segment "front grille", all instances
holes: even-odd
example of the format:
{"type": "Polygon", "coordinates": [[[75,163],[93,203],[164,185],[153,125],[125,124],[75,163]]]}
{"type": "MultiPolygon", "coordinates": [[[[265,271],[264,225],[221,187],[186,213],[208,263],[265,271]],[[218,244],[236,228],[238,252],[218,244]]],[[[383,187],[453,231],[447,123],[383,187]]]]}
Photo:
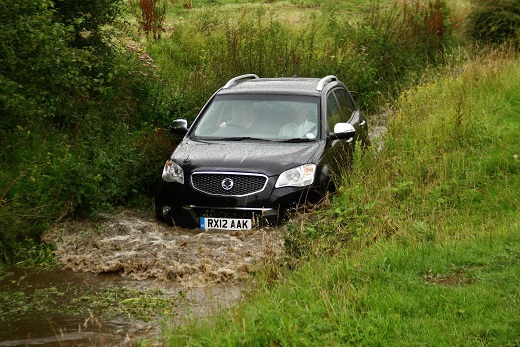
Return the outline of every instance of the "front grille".
{"type": "Polygon", "coordinates": [[[267,176],[258,174],[243,173],[201,172],[192,174],[191,181],[193,188],[208,195],[229,196],[245,196],[260,192],[264,189],[267,183],[267,176]],[[231,187],[230,189],[224,189],[224,187],[231,187]]]}

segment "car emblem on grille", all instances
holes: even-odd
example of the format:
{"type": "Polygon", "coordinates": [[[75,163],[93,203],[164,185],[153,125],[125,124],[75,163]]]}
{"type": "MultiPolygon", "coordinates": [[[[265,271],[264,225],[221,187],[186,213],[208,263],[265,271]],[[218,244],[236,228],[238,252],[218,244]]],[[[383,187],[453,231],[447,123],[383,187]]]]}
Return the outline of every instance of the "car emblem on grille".
{"type": "Polygon", "coordinates": [[[233,187],[234,183],[232,179],[230,178],[226,178],[222,181],[221,185],[223,189],[227,191],[231,189],[233,187]]]}

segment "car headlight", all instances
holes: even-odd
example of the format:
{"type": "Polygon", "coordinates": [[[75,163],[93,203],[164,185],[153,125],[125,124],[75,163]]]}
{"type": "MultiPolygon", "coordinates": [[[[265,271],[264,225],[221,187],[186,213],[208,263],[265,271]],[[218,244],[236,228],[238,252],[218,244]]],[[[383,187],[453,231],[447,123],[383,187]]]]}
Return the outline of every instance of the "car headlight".
{"type": "Polygon", "coordinates": [[[306,164],[301,166],[288,170],[282,173],[279,177],[275,185],[275,188],[285,187],[290,186],[297,187],[301,187],[310,185],[314,182],[314,178],[316,169],[316,164],[306,164]]]}
{"type": "Polygon", "coordinates": [[[182,184],[184,183],[184,174],[182,168],[177,164],[171,160],[167,160],[164,166],[162,177],[163,180],[169,182],[176,182],[182,184]]]}

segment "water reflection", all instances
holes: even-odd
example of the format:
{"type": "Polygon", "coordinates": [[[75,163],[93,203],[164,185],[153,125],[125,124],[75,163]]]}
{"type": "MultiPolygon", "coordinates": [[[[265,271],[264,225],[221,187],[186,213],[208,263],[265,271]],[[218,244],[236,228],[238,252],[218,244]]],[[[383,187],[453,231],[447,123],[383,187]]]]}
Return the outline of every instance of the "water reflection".
{"type": "Polygon", "coordinates": [[[146,338],[157,340],[160,333],[160,321],[167,320],[173,324],[179,324],[187,317],[209,316],[220,308],[231,305],[239,299],[243,286],[239,284],[226,284],[195,288],[187,288],[177,283],[146,280],[134,280],[115,274],[105,274],[99,275],[56,269],[39,271],[15,268],[11,268],[0,273],[0,346],[117,346],[134,345],[139,339],[146,338]],[[143,311],[148,315],[140,317],[139,310],[143,311]],[[155,305],[159,301],[167,306],[155,305]]]}

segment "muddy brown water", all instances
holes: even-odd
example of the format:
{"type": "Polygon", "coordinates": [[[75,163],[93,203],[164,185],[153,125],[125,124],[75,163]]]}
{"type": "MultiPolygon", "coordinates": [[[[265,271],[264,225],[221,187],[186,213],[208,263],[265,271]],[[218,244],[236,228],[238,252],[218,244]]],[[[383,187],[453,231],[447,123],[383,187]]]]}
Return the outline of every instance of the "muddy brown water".
{"type": "Polygon", "coordinates": [[[161,323],[174,324],[188,317],[207,317],[236,302],[241,296],[241,292],[244,287],[242,283],[221,283],[217,285],[188,288],[175,282],[159,282],[151,280],[135,280],[116,274],[94,274],[86,272],[74,272],[70,270],[56,270],[26,273],[19,269],[13,269],[12,273],[9,277],[17,282],[23,277],[22,284],[13,283],[13,291],[20,290],[20,285],[25,287],[23,291],[54,288],[56,293],[61,292],[59,300],[55,308],[49,307],[47,312],[31,313],[27,312],[19,319],[2,323],[0,331],[0,346],[133,346],[140,339],[147,338],[158,343],[160,333],[161,323]],[[159,289],[164,296],[177,296],[179,292],[185,291],[185,299],[176,303],[176,314],[159,320],[145,321],[122,315],[110,317],[98,317],[89,307],[89,302],[85,302],[76,308],[75,312],[60,312],[60,302],[65,309],[75,297],[76,291],[70,291],[71,287],[83,287],[88,286],[97,292],[103,289],[119,286],[139,290],[159,289]]]}
{"type": "Polygon", "coordinates": [[[279,229],[256,229],[244,231],[214,231],[202,232],[197,229],[172,228],[155,221],[152,215],[129,210],[120,210],[119,213],[103,215],[100,221],[84,222],[71,221],[58,226],[44,236],[44,241],[51,242],[57,245],[56,258],[68,270],[96,273],[118,273],[126,277],[138,280],[151,279],[162,281],[172,281],[190,287],[196,287],[244,279],[248,277],[248,273],[265,260],[279,257],[284,250],[279,229]]]}
{"type": "MultiPolygon", "coordinates": [[[[160,321],[144,321],[119,315],[115,317],[104,318],[95,316],[88,307],[89,303],[85,302],[82,307],[77,307],[77,314],[56,312],[56,311],[27,315],[13,322],[3,322],[0,334],[0,346],[133,346],[139,339],[148,338],[152,341],[157,341],[160,333],[160,321]]],[[[75,273],[68,270],[55,270],[44,272],[37,275],[31,274],[25,278],[28,283],[36,284],[41,288],[54,288],[58,291],[66,291],[61,300],[66,301],[71,300],[73,293],[67,292],[66,287],[74,286],[79,287],[87,285],[92,287],[96,290],[120,285],[129,288],[141,290],[156,288],[160,289],[163,295],[176,295],[185,289],[187,297],[176,305],[177,315],[165,317],[172,323],[176,320],[181,322],[188,313],[192,317],[206,317],[211,315],[239,300],[242,288],[241,283],[229,283],[212,286],[187,288],[174,283],[159,283],[148,280],[132,280],[115,274],[97,275],[86,273],[75,273]]]]}
{"type": "MultiPolygon", "coordinates": [[[[17,268],[8,269],[7,274],[0,277],[0,288],[9,293],[24,292],[35,300],[31,305],[38,306],[38,297],[33,294],[39,291],[58,297],[57,302],[63,304],[63,311],[60,306],[39,308],[38,315],[20,308],[16,297],[9,300],[8,307],[0,307],[0,346],[133,346],[139,339],[148,338],[160,345],[161,328],[166,325],[182,324],[185,319],[206,318],[235,303],[240,299],[249,279],[257,269],[283,256],[283,227],[245,231],[211,232],[167,227],[155,221],[152,214],[122,209],[116,213],[103,215],[99,220],[77,221],[67,221],[56,226],[44,236],[44,241],[53,243],[57,246],[55,259],[62,265],[59,269],[40,271],[25,270],[17,268]],[[166,316],[162,319],[145,321],[119,314],[108,318],[98,316],[91,310],[88,296],[81,302],[74,304],[79,294],[77,289],[87,287],[93,292],[115,288],[142,291],[157,289],[163,297],[175,297],[175,314],[166,316]],[[1,312],[13,315],[16,319],[2,319],[1,312]]],[[[388,114],[370,117],[370,136],[372,143],[377,150],[382,149],[388,114]]]]}
{"type": "MultiPolygon", "coordinates": [[[[156,288],[164,296],[176,297],[175,314],[165,317],[171,325],[188,318],[207,317],[239,301],[247,279],[260,267],[283,256],[283,242],[280,228],[257,229],[245,231],[202,231],[168,227],[154,220],[153,215],[121,208],[117,213],[103,215],[96,221],[68,221],[56,226],[43,237],[44,241],[53,243],[57,246],[55,257],[62,268],[37,272],[14,268],[8,270],[8,274],[1,279],[0,287],[9,292],[25,291],[34,297],[37,290],[52,295],[61,295],[57,302],[63,302],[65,314],[57,308],[41,309],[37,315],[22,311],[20,319],[6,320],[0,330],[0,346],[112,346],[131,345],[141,338],[157,339],[160,334],[160,324],[155,320],[149,322],[119,315],[114,318],[98,318],[89,308],[88,296],[74,312],[70,313],[70,303],[78,293],[74,288],[90,287],[92,292],[115,287],[144,291],[156,288]]],[[[17,314],[17,299],[13,298],[11,307],[1,309],[17,314]]]]}

